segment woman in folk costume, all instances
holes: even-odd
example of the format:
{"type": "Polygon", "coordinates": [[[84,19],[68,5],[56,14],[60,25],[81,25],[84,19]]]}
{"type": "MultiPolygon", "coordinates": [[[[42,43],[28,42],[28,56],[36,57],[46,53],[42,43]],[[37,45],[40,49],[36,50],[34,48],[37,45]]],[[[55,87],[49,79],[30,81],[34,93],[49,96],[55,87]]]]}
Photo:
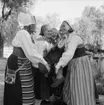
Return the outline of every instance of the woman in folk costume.
{"type": "MultiPolygon", "coordinates": [[[[54,88],[58,87],[64,80],[65,75],[66,77],[67,66],[64,67],[64,72],[63,69],[60,69],[60,70],[57,75],[56,78],[51,86],[54,88]]],[[[63,49],[63,50],[63,52],[62,52],[61,53],[60,57],[63,55],[61,54],[64,52],[65,45],[64,47],[64,39],[68,38],[67,37],[67,35],[62,35],[62,34],[61,30],[62,32],[61,28],[59,31],[60,37],[57,44],[57,48],[59,49],[63,49]]],[[[70,35],[73,31],[74,31],[71,27],[68,31],[70,35]]],[[[59,61],[55,62],[58,63],[58,62],[59,61]]],[[[59,57],[58,60],[60,59],[59,57]]],[[[57,51],[57,53],[58,53],[58,52],[57,51]]]]}
{"type": "Polygon", "coordinates": [[[35,22],[36,22],[34,18],[28,14],[22,13],[22,12],[18,15],[18,19],[19,23],[23,26],[23,29],[19,30],[14,38],[12,42],[13,48],[13,52],[10,56],[7,61],[7,64],[5,74],[5,79],[4,96],[4,105],[34,105],[35,101],[34,86],[33,73],[32,75],[31,62],[32,62],[35,67],[39,65],[37,64],[40,63],[40,62],[46,66],[48,70],[48,68],[49,68],[47,63],[40,54],[36,51],[35,46],[32,42],[31,37],[31,35],[34,31],[35,22]]]}
{"type": "MultiPolygon", "coordinates": [[[[62,89],[62,83],[61,85],[62,81],[60,81],[57,83],[55,83],[55,86],[52,85],[56,77],[55,70],[55,64],[58,63],[59,60],[62,55],[62,54],[64,51],[64,46],[60,48],[57,46],[57,44],[60,38],[59,31],[57,29],[53,28],[46,34],[47,38],[47,41],[51,42],[54,46],[54,48],[53,46],[49,52],[48,52],[44,58],[48,63],[49,64],[51,69],[50,70],[49,74],[48,75],[48,82],[50,86],[50,95],[51,93],[50,101],[52,101],[56,98],[54,97],[57,96],[59,97],[62,89]],[[58,89],[57,87],[58,85],[58,89]]],[[[65,70],[67,68],[64,68],[64,72],[65,70]]]]}
{"type": "MultiPolygon", "coordinates": [[[[57,30],[52,28],[52,30],[50,26],[51,25],[46,25],[48,24],[44,25],[41,28],[41,30],[40,35],[43,37],[41,37],[36,40],[36,45],[38,46],[38,50],[40,54],[41,53],[43,54],[44,58],[50,65],[52,67],[51,63],[54,63],[54,65],[57,60],[58,62],[57,55],[59,55],[58,57],[59,59],[60,53],[60,51],[62,50],[56,50],[56,47],[55,50],[51,50],[57,45],[55,45],[57,42],[59,38],[59,35],[57,30]],[[48,44],[47,48],[46,46],[45,42],[46,43],[48,44]],[[54,54],[53,55],[53,56],[50,56],[50,54],[54,54]],[[58,51],[59,53],[56,53],[58,51]],[[56,54],[56,56],[54,56],[55,54],[56,54]]],[[[49,88],[50,83],[49,82],[51,76],[50,74],[52,73],[48,73],[48,75],[45,75],[46,73],[42,71],[45,71],[45,69],[43,65],[39,65],[39,71],[38,69],[35,77],[36,82],[34,83],[36,83],[35,88],[36,98],[38,98],[39,100],[39,98],[43,100],[41,103],[42,104],[43,104],[49,103],[50,98],[49,100],[51,94],[50,91],[50,86],[49,88]]]]}
{"type": "MultiPolygon", "coordinates": [[[[49,87],[49,86],[47,82],[47,78],[46,76],[48,72],[47,73],[47,68],[45,68],[45,66],[41,63],[39,63],[39,65],[38,69],[34,68],[32,69],[36,69],[32,71],[35,71],[35,77],[34,75],[35,83],[35,95],[36,99],[39,99],[36,101],[47,100],[47,102],[50,96],[49,87]]],[[[49,53],[49,50],[53,47],[52,43],[49,43],[46,39],[45,35],[47,31],[51,29],[50,25],[45,24],[45,25],[42,26],[41,29],[40,35],[36,36],[35,34],[35,44],[37,48],[36,48],[38,53],[44,57],[45,56],[48,51],[49,53]]]]}
{"type": "Polygon", "coordinates": [[[68,65],[68,67],[67,72],[63,89],[63,98],[67,105],[95,105],[95,100],[94,87],[94,83],[92,74],[92,70],[90,62],[87,53],[86,55],[86,50],[84,46],[85,46],[85,35],[82,35],[79,33],[74,32],[69,35],[69,33],[68,31],[71,27],[68,23],[67,21],[63,21],[61,25],[60,30],[63,33],[60,35],[67,35],[67,38],[63,40],[63,42],[65,46],[65,51],[62,55],[62,56],[59,61],[56,65],[55,67],[56,69],[56,74],[58,74],[61,69],[67,65],[68,65]]]}

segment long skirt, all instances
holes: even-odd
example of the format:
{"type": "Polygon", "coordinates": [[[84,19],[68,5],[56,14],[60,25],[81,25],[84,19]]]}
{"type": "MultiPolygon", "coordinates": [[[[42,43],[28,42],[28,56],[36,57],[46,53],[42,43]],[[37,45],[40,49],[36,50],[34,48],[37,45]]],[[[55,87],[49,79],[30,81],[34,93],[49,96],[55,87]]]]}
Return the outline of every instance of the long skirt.
{"type": "MultiPolygon", "coordinates": [[[[15,71],[19,68],[21,68],[16,74],[16,79],[14,83],[11,83],[5,82],[4,91],[4,105],[34,105],[35,101],[34,88],[34,82],[32,72],[31,65],[30,61],[26,58],[20,58],[12,54],[8,59],[7,64],[8,69],[14,70],[15,71]],[[24,64],[24,66],[22,67],[21,66],[24,64]]],[[[6,79],[7,73],[7,69],[6,67],[5,75],[5,79],[6,79]]]]}
{"type": "Polygon", "coordinates": [[[44,76],[45,75],[41,73],[38,68],[36,68],[32,67],[34,75],[34,79],[35,83],[33,84],[35,84],[34,88],[35,92],[35,98],[38,99],[43,99],[41,100],[48,99],[50,96],[49,87],[47,78],[44,76]]]}
{"type": "Polygon", "coordinates": [[[64,86],[63,91],[63,98],[67,105],[95,105],[95,97],[94,86],[94,82],[92,72],[91,65],[88,57],[87,56],[83,56],[83,57],[73,59],[69,62],[68,67],[67,73],[64,86]]]}

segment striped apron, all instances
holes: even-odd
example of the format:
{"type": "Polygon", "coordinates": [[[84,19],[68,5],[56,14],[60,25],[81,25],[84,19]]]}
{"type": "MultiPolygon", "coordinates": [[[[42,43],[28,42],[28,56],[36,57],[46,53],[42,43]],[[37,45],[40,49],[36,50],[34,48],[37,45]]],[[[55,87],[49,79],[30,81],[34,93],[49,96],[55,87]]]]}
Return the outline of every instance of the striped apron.
{"type": "Polygon", "coordinates": [[[26,58],[19,58],[18,56],[18,67],[22,66],[27,60],[27,63],[23,66],[25,67],[22,67],[19,71],[20,78],[22,91],[22,99],[23,105],[33,105],[35,101],[34,88],[34,82],[32,72],[31,65],[30,61],[26,58]]]}

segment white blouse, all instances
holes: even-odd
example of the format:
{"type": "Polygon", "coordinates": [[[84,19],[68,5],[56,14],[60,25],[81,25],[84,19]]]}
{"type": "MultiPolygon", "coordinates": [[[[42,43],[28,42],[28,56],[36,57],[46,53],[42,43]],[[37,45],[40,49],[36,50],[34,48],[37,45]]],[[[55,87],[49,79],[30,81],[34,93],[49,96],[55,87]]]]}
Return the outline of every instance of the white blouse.
{"type": "Polygon", "coordinates": [[[80,45],[84,43],[83,42],[82,38],[74,33],[70,34],[70,35],[66,40],[65,42],[64,40],[65,44],[65,51],[62,55],[62,56],[56,66],[56,70],[57,70],[61,67],[65,67],[69,61],[73,58],[76,48],[80,45]]]}
{"type": "Polygon", "coordinates": [[[34,46],[36,45],[32,43],[31,37],[29,33],[25,30],[21,30],[19,31],[18,31],[12,42],[12,45],[16,47],[21,47],[24,52],[26,56],[33,64],[33,66],[38,68],[38,63],[40,62],[45,65],[47,65],[47,63],[39,52],[36,50],[37,46],[34,46]]]}
{"type": "Polygon", "coordinates": [[[44,51],[47,50],[45,51],[49,52],[49,50],[54,46],[43,39],[38,39],[35,41],[35,45],[38,53],[44,57],[45,55],[44,51]]]}
{"type": "Polygon", "coordinates": [[[36,35],[32,35],[34,36],[32,37],[35,43],[35,48],[39,54],[43,56],[44,57],[45,56],[44,51],[45,51],[49,52],[51,48],[55,47],[53,45],[53,44],[47,42],[41,35],[35,34],[36,35]]]}

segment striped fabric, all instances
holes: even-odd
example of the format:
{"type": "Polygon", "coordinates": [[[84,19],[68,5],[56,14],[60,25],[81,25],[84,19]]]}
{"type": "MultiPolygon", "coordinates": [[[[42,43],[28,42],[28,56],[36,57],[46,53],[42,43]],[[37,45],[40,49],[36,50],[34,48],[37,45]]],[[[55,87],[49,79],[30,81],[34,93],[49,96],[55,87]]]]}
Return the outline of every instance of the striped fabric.
{"type": "MultiPolygon", "coordinates": [[[[34,88],[34,83],[33,78],[32,71],[29,59],[28,61],[23,68],[19,71],[21,84],[22,90],[22,101],[23,101],[22,105],[34,105],[35,101],[34,88]]],[[[18,65],[20,68],[20,66],[24,64],[22,63],[24,63],[28,60],[25,58],[18,58],[18,65]]]]}
{"type": "Polygon", "coordinates": [[[86,56],[78,58],[75,59],[72,59],[69,63],[68,70],[64,86],[63,91],[63,96],[64,100],[67,104],[68,105],[95,105],[94,90],[94,86],[92,85],[94,85],[93,81],[92,70],[90,65],[89,58],[86,56]]]}

